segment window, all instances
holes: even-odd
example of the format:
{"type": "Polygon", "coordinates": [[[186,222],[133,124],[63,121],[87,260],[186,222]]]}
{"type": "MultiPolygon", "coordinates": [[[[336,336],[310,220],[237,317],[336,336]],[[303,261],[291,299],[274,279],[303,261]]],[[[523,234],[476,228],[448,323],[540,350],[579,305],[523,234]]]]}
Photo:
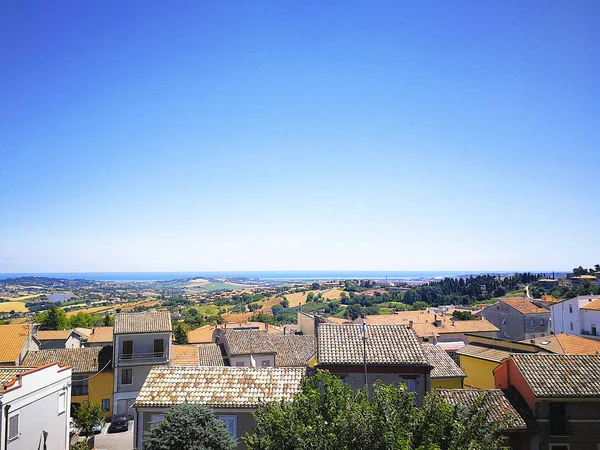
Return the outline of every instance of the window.
{"type": "Polygon", "coordinates": [[[9,426],[8,439],[11,440],[17,439],[19,436],[19,415],[17,414],[9,418],[9,426]]]}
{"type": "Polygon", "coordinates": [[[132,384],[132,369],[123,369],[121,373],[121,384],[125,385],[132,384]]]}
{"type": "Polygon", "coordinates": [[[226,427],[228,431],[233,439],[236,439],[237,429],[237,416],[233,415],[219,415],[218,418],[226,424],[226,427]]]}
{"type": "Polygon", "coordinates": [[[157,423],[163,420],[164,418],[164,414],[151,414],[151,418],[150,422],[153,424],[157,423]]]}
{"type": "Polygon", "coordinates": [[[544,326],[545,325],[545,321],[544,319],[540,319],[540,326],[544,326]]]}
{"type": "Polygon", "coordinates": [[[73,376],[72,391],[72,396],[84,396],[88,395],[88,376],[73,376]]]}
{"type": "Polygon", "coordinates": [[[569,305],[569,313],[573,313],[573,310],[572,305],[569,305]]]}
{"type": "Polygon", "coordinates": [[[126,340],[128,341],[123,341],[123,346],[122,355],[123,359],[131,359],[133,352],[133,341],[131,340],[126,340]]]}
{"type": "Polygon", "coordinates": [[[402,378],[401,381],[402,383],[406,384],[407,387],[409,392],[416,392],[417,388],[417,380],[414,378],[402,378]]]}
{"type": "Polygon", "coordinates": [[[506,318],[502,318],[501,320],[501,324],[504,325],[506,324],[506,318]]]}
{"type": "Polygon", "coordinates": [[[597,336],[597,328],[596,324],[592,323],[591,326],[591,335],[596,336],[597,336]]]}
{"type": "Polygon", "coordinates": [[[236,367],[244,367],[244,363],[243,361],[240,361],[236,362],[236,367]]]}
{"type": "Polygon", "coordinates": [[[164,356],[164,341],[161,339],[155,339],[154,342],[154,357],[156,358],[160,358],[164,356]]]}
{"type": "Polygon", "coordinates": [[[529,325],[531,326],[529,327],[535,327],[535,321],[534,319],[530,319],[529,325]]]}
{"type": "Polygon", "coordinates": [[[101,404],[103,412],[104,411],[110,411],[110,399],[102,399],[101,404]]]}
{"type": "Polygon", "coordinates": [[[268,360],[263,360],[262,363],[262,367],[270,367],[271,365],[270,361],[268,360]]]}
{"type": "Polygon", "coordinates": [[[562,443],[558,444],[554,444],[550,443],[549,446],[549,450],[569,450],[571,445],[562,443]]]}
{"type": "Polygon", "coordinates": [[[554,436],[563,436],[567,435],[567,418],[565,409],[565,403],[550,403],[550,434],[554,436]]]}
{"type": "Polygon", "coordinates": [[[58,399],[58,414],[61,414],[65,412],[66,410],[66,394],[63,392],[59,394],[58,399]]]}
{"type": "Polygon", "coordinates": [[[570,322],[570,330],[573,331],[574,327],[573,326],[573,322],[570,322]]]}

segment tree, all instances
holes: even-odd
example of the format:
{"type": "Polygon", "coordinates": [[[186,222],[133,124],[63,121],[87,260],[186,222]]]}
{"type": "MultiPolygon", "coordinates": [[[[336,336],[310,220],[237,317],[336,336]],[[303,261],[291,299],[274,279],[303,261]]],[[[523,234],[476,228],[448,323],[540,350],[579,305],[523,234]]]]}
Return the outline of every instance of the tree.
{"type": "Polygon", "coordinates": [[[452,317],[458,320],[474,320],[475,318],[472,313],[471,311],[462,311],[456,310],[452,312],[452,317]]]}
{"type": "Polygon", "coordinates": [[[346,310],[346,314],[350,319],[354,320],[361,316],[362,314],[362,307],[358,304],[354,304],[349,306],[346,310]]]}
{"type": "Polygon", "coordinates": [[[320,290],[321,288],[320,284],[317,282],[313,282],[311,286],[311,289],[316,290],[320,290]]]}
{"type": "Polygon", "coordinates": [[[317,371],[316,375],[306,377],[302,380],[301,389],[291,402],[262,403],[254,414],[256,424],[252,435],[247,434],[242,438],[249,450],[302,450],[306,449],[323,450],[337,448],[352,450],[361,450],[367,448],[373,450],[463,450],[503,450],[504,438],[497,436],[505,421],[490,421],[490,409],[485,406],[485,396],[480,397],[471,408],[448,405],[436,391],[426,396],[421,407],[414,404],[414,395],[408,391],[405,385],[389,386],[376,381],[371,396],[366,388],[354,390],[337,377],[325,371],[317,371]]]}
{"type": "Polygon", "coordinates": [[[425,310],[427,309],[429,305],[425,302],[421,301],[416,301],[412,306],[412,310],[425,310]]]}
{"type": "Polygon", "coordinates": [[[188,340],[187,339],[187,334],[183,324],[179,323],[175,326],[174,332],[174,336],[176,344],[187,344],[188,340]]]}
{"type": "Polygon", "coordinates": [[[68,328],[68,323],[65,312],[62,308],[57,307],[56,305],[52,305],[48,310],[37,316],[36,320],[40,325],[40,330],[62,330],[68,328]]]}
{"type": "Polygon", "coordinates": [[[107,313],[104,315],[103,322],[103,326],[107,327],[115,325],[114,324],[114,316],[112,316],[107,313]]]}
{"type": "Polygon", "coordinates": [[[92,328],[94,325],[94,319],[89,313],[85,312],[79,312],[68,319],[69,325],[72,328],[82,327],[85,328],[92,328]]]}
{"type": "Polygon", "coordinates": [[[163,420],[155,424],[145,436],[143,450],[232,450],[236,448],[236,443],[231,437],[224,423],[218,419],[210,409],[199,405],[183,404],[174,407],[167,411],[163,420]]]}
{"type": "Polygon", "coordinates": [[[289,308],[289,300],[285,297],[282,298],[284,299],[280,302],[280,306],[283,308],[289,308]]]}
{"type": "Polygon", "coordinates": [[[75,417],[75,423],[87,437],[93,434],[92,429],[96,424],[104,422],[105,412],[103,411],[100,403],[92,403],[88,401],[84,401],[77,410],[75,417]]]}
{"type": "Polygon", "coordinates": [[[307,302],[312,302],[314,298],[314,294],[313,292],[309,292],[307,295],[307,296],[306,302],[309,303],[307,302]]]}

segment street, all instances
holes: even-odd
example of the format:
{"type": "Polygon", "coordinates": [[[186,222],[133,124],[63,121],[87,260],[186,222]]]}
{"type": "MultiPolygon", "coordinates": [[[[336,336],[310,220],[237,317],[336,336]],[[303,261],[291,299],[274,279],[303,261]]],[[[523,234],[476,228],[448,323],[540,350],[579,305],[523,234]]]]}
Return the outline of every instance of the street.
{"type": "Polygon", "coordinates": [[[108,423],[104,425],[102,432],[95,437],[95,448],[98,450],[133,450],[133,421],[129,421],[129,430],[125,432],[109,433],[107,432],[110,424],[108,423]]]}

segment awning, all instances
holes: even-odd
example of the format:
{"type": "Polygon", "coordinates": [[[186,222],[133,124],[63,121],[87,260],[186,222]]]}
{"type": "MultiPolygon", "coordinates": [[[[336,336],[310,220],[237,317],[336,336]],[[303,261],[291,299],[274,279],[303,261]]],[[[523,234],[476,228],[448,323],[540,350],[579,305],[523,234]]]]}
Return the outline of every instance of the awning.
{"type": "Polygon", "coordinates": [[[457,341],[453,342],[438,342],[438,345],[443,348],[446,352],[453,352],[458,350],[464,347],[465,343],[462,341],[457,341]]]}

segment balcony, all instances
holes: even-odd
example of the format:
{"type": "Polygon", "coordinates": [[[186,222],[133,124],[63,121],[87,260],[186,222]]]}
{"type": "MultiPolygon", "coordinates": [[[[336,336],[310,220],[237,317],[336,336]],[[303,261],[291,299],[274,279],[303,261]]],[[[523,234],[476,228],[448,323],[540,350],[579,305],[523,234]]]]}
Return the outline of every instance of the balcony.
{"type": "Polygon", "coordinates": [[[118,365],[121,366],[148,365],[155,365],[164,364],[168,363],[169,358],[166,352],[151,352],[149,353],[119,353],[118,358],[118,365]]]}

